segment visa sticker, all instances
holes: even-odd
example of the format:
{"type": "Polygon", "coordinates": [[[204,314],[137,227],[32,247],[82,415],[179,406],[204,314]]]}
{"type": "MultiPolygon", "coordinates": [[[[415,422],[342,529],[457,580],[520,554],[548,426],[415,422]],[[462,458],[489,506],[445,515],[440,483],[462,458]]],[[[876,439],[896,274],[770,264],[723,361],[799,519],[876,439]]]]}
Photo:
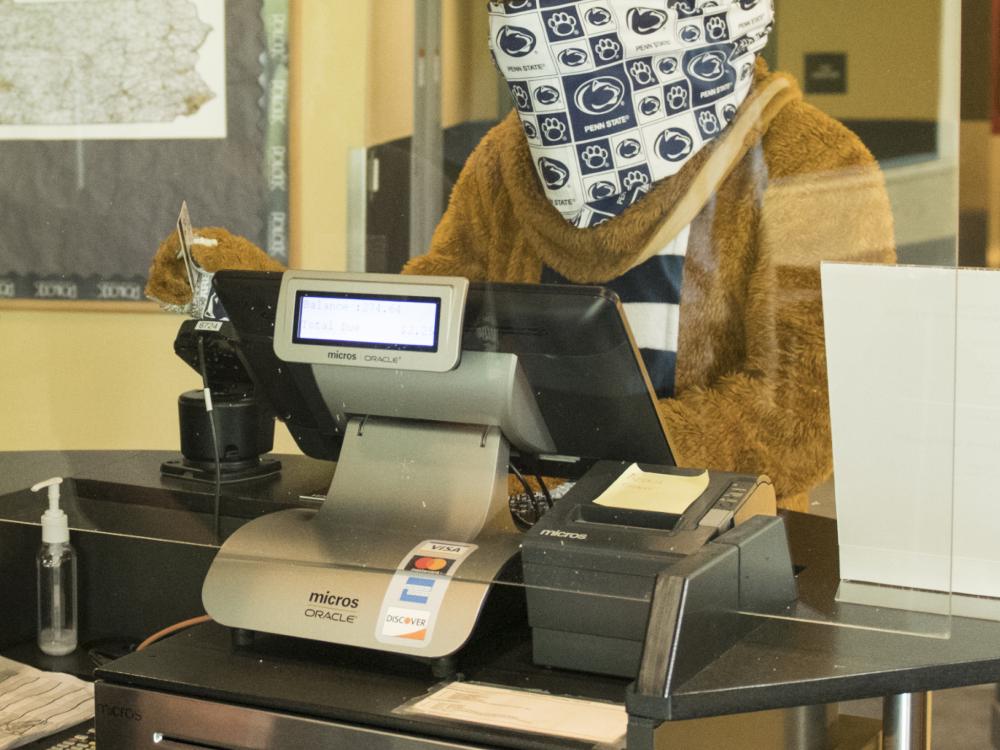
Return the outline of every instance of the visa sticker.
{"type": "Polygon", "coordinates": [[[419,543],[403,557],[386,589],[377,622],[375,636],[379,642],[416,648],[426,647],[431,642],[435,622],[442,606],[453,575],[463,561],[477,549],[477,545],[434,540],[426,540],[419,543]]]}

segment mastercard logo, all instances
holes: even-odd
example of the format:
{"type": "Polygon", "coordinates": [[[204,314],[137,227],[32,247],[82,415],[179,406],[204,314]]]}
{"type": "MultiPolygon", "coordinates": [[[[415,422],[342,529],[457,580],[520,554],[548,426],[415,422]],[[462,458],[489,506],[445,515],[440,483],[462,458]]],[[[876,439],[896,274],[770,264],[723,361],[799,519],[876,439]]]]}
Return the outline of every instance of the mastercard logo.
{"type": "Polygon", "coordinates": [[[423,570],[435,572],[444,570],[448,564],[448,560],[440,558],[430,557],[419,557],[412,561],[412,568],[419,570],[423,570]]]}

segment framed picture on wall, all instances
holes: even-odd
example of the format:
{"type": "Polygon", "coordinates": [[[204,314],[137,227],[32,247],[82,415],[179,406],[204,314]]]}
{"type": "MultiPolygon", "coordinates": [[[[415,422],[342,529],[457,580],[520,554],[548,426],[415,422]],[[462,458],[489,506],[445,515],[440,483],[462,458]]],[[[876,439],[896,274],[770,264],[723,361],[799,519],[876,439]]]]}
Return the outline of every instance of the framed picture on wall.
{"type": "Polygon", "coordinates": [[[10,30],[0,54],[0,305],[112,308],[143,302],[146,275],[157,246],[172,229],[178,207],[185,199],[200,225],[222,226],[249,239],[279,260],[287,262],[287,121],[289,0],[134,0],[128,3],[99,4],[35,1],[0,4],[0,27],[10,30]]]}

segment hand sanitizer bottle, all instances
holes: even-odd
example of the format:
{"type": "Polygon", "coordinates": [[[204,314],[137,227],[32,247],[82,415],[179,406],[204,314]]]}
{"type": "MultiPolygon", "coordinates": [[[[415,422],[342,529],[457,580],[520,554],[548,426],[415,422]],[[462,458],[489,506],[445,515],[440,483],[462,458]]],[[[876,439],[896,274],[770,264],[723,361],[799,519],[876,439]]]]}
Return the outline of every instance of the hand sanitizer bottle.
{"type": "Polygon", "coordinates": [[[41,516],[42,532],[42,545],[37,556],[38,618],[38,645],[42,652],[51,655],[67,655],[77,648],[77,569],[76,554],[69,542],[68,516],[59,506],[61,478],[53,478],[34,485],[31,491],[37,491],[47,487],[49,507],[41,516]]]}

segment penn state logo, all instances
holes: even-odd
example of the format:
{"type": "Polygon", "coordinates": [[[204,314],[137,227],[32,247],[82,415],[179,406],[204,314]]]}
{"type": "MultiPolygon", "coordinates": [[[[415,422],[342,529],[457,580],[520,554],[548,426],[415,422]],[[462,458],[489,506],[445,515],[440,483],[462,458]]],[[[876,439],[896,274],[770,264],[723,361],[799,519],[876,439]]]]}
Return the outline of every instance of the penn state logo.
{"type": "Polygon", "coordinates": [[[727,123],[732,122],[736,115],[737,108],[734,104],[730,103],[724,106],[722,112],[724,118],[727,123]]]}
{"type": "Polygon", "coordinates": [[[664,11],[648,8],[631,8],[626,15],[626,22],[629,27],[634,33],[642,35],[648,35],[654,33],[663,27],[668,19],[667,15],[664,11]]]}
{"type": "Polygon", "coordinates": [[[573,48],[566,49],[559,53],[558,59],[561,64],[567,67],[578,67],[587,63],[589,58],[586,52],[579,48],[573,48]]]}
{"type": "Polygon", "coordinates": [[[538,162],[539,171],[547,188],[554,191],[562,188],[567,184],[570,174],[568,169],[565,164],[549,157],[541,157],[538,162]]]}
{"type": "Polygon", "coordinates": [[[685,14],[690,15],[696,12],[695,0],[671,0],[668,5],[668,7],[675,9],[681,14],[685,14]]]}
{"type": "Polygon", "coordinates": [[[537,44],[537,40],[534,34],[527,29],[521,27],[504,25],[499,31],[496,38],[496,46],[509,56],[517,58],[525,56],[533,52],[537,44]]]}
{"type": "Polygon", "coordinates": [[[680,39],[686,43],[693,43],[698,41],[701,37],[701,29],[694,25],[689,25],[682,28],[679,33],[680,39]]]}
{"type": "Polygon", "coordinates": [[[533,123],[525,119],[522,124],[527,138],[532,140],[538,138],[538,133],[537,129],[533,123]]]}
{"type": "Polygon", "coordinates": [[[687,64],[686,68],[688,75],[702,82],[711,83],[719,80],[726,75],[727,58],[725,53],[719,50],[709,50],[694,56],[687,64]]]}
{"type": "Polygon", "coordinates": [[[588,191],[589,198],[594,201],[598,201],[616,194],[616,187],[612,182],[602,180],[594,183],[590,187],[588,191]]]}
{"type": "Polygon", "coordinates": [[[759,4],[759,0],[740,0],[739,4],[742,10],[750,10],[754,8],[759,4]]]}
{"type": "Polygon", "coordinates": [[[604,115],[620,107],[625,102],[625,86],[616,78],[609,76],[602,76],[588,81],[575,90],[574,103],[578,109],[589,115],[596,116],[604,115]]]}
{"type": "Polygon", "coordinates": [[[658,136],[655,143],[655,150],[662,159],[672,162],[678,162],[683,160],[693,152],[694,144],[692,137],[685,131],[679,128],[669,128],[658,136]]]}
{"type": "Polygon", "coordinates": [[[589,10],[585,16],[587,22],[594,26],[601,26],[605,25],[611,21],[611,15],[606,9],[597,7],[589,10]]]}
{"type": "Polygon", "coordinates": [[[558,103],[561,99],[561,95],[558,89],[552,86],[544,85],[535,90],[535,97],[538,102],[543,105],[550,105],[558,103]]]}
{"type": "Polygon", "coordinates": [[[639,108],[643,115],[650,116],[660,112],[660,103],[659,99],[653,96],[646,96],[640,103],[639,108]]]}
{"type": "Polygon", "coordinates": [[[618,145],[617,150],[618,155],[624,159],[631,159],[637,156],[641,153],[641,145],[638,140],[629,138],[623,141],[618,145]]]}
{"type": "Polygon", "coordinates": [[[516,11],[527,9],[533,7],[533,0],[512,0],[506,4],[508,9],[516,11]]]}
{"type": "Polygon", "coordinates": [[[673,74],[677,70],[678,64],[677,59],[672,57],[667,57],[659,60],[657,64],[657,68],[661,74],[668,76],[673,74]]]}

